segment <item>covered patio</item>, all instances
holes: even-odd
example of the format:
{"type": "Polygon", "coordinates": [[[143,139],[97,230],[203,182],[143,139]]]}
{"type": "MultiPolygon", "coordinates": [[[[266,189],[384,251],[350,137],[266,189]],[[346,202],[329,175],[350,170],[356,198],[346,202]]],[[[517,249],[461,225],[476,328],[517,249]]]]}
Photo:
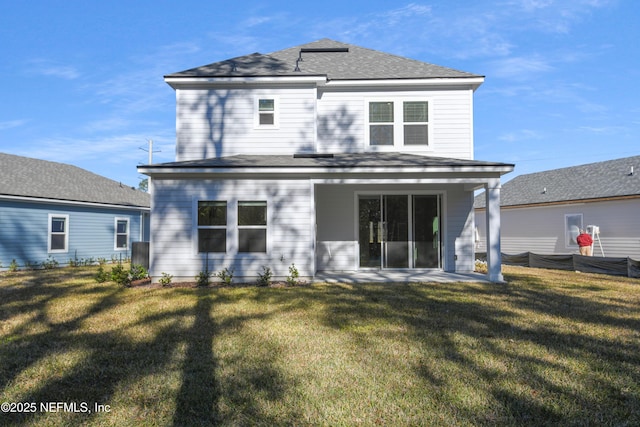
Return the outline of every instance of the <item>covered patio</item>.
{"type": "Polygon", "coordinates": [[[472,282],[491,283],[486,274],[480,273],[459,273],[447,272],[439,270],[422,271],[410,270],[376,270],[362,271],[351,272],[318,272],[313,279],[313,283],[347,283],[351,284],[356,283],[403,283],[430,282],[441,283],[472,282]]]}

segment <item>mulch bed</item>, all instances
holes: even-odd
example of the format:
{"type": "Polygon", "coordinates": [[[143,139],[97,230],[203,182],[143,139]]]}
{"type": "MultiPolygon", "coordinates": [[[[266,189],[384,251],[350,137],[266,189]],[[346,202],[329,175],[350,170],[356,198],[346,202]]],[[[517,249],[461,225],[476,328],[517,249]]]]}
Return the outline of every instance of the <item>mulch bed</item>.
{"type": "MultiPolygon", "coordinates": [[[[235,287],[255,287],[259,286],[255,282],[239,283],[232,283],[231,285],[227,285],[221,282],[212,282],[207,286],[198,286],[197,282],[177,282],[164,286],[159,283],[152,283],[151,278],[132,281],[129,287],[144,288],[212,288],[235,287]]],[[[276,288],[285,287],[293,287],[285,281],[272,281],[268,287],[276,288]]],[[[300,286],[307,285],[307,282],[301,281],[296,286],[300,286]]]]}

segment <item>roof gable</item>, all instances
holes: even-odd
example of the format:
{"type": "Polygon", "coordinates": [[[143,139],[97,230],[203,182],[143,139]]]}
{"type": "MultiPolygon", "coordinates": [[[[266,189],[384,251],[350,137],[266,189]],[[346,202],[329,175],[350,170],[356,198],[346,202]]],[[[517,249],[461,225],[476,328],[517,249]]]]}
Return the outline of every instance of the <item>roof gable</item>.
{"type": "Polygon", "coordinates": [[[0,196],[10,196],[36,198],[126,206],[150,207],[150,196],[146,193],[72,165],[7,154],[0,152],[0,196]]]}
{"type": "MultiPolygon", "coordinates": [[[[501,206],[512,206],[553,203],[608,198],[636,196],[640,197],[640,156],[624,158],[558,169],[523,175],[518,176],[504,184],[501,191],[501,206]]],[[[485,207],[484,194],[480,194],[475,201],[475,208],[485,207]]]]}
{"type": "Polygon", "coordinates": [[[411,59],[329,39],[323,39],[267,54],[256,53],[210,64],[171,74],[164,77],[235,77],[284,76],[325,76],[329,80],[355,80],[449,78],[477,78],[482,76],[411,59]]]}

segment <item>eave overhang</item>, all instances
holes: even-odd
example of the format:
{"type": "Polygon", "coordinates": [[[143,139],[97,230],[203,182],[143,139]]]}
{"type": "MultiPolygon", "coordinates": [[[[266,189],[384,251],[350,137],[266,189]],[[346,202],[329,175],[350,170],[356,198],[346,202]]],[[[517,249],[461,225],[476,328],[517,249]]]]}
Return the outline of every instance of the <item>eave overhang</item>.
{"type": "Polygon", "coordinates": [[[340,155],[336,158],[330,157],[312,158],[314,157],[297,158],[293,156],[234,156],[223,158],[139,166],[138,171],[153,178],[211,179],[252,178],[317,179],[338,182],[355,179],[370,179],[392,181],[400,179],[440,182],[455,182],[471,184],[495,179],[513,170],[514,165],[510,164],[453,159],[446,159],[412,155],[402,155],[392,154],[373,157],[370,153],[361,155],[340,155]]]}
{"type": "Polygon", "coordinates": [[[260,85],[262,84],[275,85],[308,84],[331,87],[363,87],[376,86],[383,87],[391,85],[395,87],[463,86],[467,86],[475,91],[484,81],[484,77],[479,76],[469,77],[425,78],[399,78],[377,79],[331,79],[324,75],[288,75],[284,76],[237,76],[223,77],[165,76],[164,81],[175,89],[183,87],[206,86],[260,85]]]}

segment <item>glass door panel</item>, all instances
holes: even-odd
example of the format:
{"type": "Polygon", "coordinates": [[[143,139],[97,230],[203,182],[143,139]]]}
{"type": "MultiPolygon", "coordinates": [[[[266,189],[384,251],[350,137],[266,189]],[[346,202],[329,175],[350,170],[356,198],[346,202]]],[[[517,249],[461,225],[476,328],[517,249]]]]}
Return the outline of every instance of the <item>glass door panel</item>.
{"type": "Polygon", "coordinates": [[[383,225],[381,221],[381,199],[379,195],[373,196],[359,196],[359,256],[360,260],[359,263],[360,267],[369,268],[381,268],[381,257],[382,235],[383,225]]]}
{"type": "Polygon", "coordinates": [[[383,223],[384,227],[383,244],[383,268],[409,268],[409,208],[407,195],[385,195],[383,198],[383,223]]]}
{"type": "Polygon", "coordinates": [[[440,232],[439,197],[434,195],[420,195],[418,196],[413,196],[413,239],[414,243],[413,260],[415,268],[440,268],[440,232]]]}
{"type": "Polygon", "coordinates": [[[358,200],[359,244],[359,267],[364,268],[441,268],[441,234],[440,195],[361,195],[358,200]]]}

